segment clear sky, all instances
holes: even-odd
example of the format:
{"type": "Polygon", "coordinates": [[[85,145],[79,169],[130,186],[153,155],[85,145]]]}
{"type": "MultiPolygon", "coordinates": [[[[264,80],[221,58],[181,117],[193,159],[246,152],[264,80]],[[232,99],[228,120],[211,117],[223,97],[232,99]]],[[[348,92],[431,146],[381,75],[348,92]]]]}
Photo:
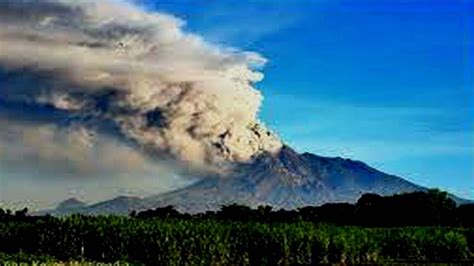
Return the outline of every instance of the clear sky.
{"type": "Polygon", "coordinates": [[[465,0],[338,0],[322,0],[224,1],[172,0],[152,1],[140,1],[149,8],[174,14],[187,22],[187,30],[198,33],[215,43],[260,52],[270,61],[264,69],[266,78],[258,86],[266,98],[261,112],[262,120],[298,151],[308,151],[323,155],[348,157],[364,161],[384,171],[402,176],[421,185],[445,189],[465,197],[474,198],[474,2],[465,0]]]}

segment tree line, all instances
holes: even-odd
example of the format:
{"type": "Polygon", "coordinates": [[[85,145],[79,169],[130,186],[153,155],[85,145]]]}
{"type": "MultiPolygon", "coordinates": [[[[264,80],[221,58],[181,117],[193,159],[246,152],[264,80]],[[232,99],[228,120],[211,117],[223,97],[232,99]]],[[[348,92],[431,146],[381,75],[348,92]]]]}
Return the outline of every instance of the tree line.
{"type": "Polygon", "coordinates": [[[304,221],[328,223],[339,225],[354,225],[368,227],[428,226],[451,226],[474,227],[474,204],[466,204],[457,206],[447,193],[436,190],[430,190],[426,192],[417,192],[388,196],[380,196],[376,194],[364,194],[355,204],[345,203],[331,203],[320,206],[308,206],[294,210],[274,209],[270,206],[260,206],[256,208],[235,204],[224,206],[218,211],[211,211],[192,215],[178,212],[171,206],[138,212],[132,212],[130,216],[138,218],[176,218],[187,219],[196,218],[238,221],[283,222],[295,222],[300,220],[304,221]]]}

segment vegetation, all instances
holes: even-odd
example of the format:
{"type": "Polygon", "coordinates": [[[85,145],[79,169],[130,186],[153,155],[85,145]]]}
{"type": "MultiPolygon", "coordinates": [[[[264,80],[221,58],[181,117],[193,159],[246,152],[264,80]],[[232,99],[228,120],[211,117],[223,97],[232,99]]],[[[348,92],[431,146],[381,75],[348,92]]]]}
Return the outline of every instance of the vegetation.
{"type": "MultiPolygon", "coordinates": [[[[380,204],[392,204],[397,197],[380,197],[366,194],[356,205],[339,204],[316,208],[307,207],[296,211],[272,211],[270,207],[261,207],[255,210],[237,205],[223,207],[221,211],[193,215],[181,214],[170,207],[134,214],[130,217],[104,216],[95,217],[78,215],[60,218],[46,216],[40,217],[28,217],[25,211],[15,213],[0,212],[0,260],[21,254],[32,254],[34,260],[85,261],[113,262],[120,261],[135,264],[162,265],[281,265],[335,263],[427,262],[474,262],[474,229],[463,226],[464,220],[458,220],[466,210],[472,210],[472,206],[457,208],[445,199],[439,200],[443,210],[429,210],[424,213],[436,218],[437,226],[409,226],[406,219],[398,219],[395,223],[398,227],[378,227],[385,218],[367,221],[369,210],[381,211],[384,216],[389,211],[380,209],[380,204]],[[348,220],[344,223],[331,211],[337,211],[348,220]],[[446,219],[448,210],[455,218],[446,219]],[[332,219],[337,225],[328,223],[332,219]],[[342,225],[352,223],[360,225],[342,225]],[[455,228],[452,223],[457,223],[455,228]]],[[[429,192],[427,199],[442,196],[439,192],[429,192]]],[[[427,219],[415,220],[422,225],[429,223],[427,219]]],[[[402,198],[425,197],[419,193],[402,198]]],[[[400,206],[392,208],[396,214],[400,206]]]]}
{"type": "Polygon", "coordinates": [[[274,210],[269,206],[261,206],[255,209],[235,204],[222,207],[220,211],[203,213],[192,215],[179,213],[171,206],[149,210],[138,213],[133,212],[130,216],[140,218],[172,218],[189,219],[194,218],[236,221],[255,221],[268,223],[281,222],[293,222],[302,221],[326,223],[341,225],[353,225],[367,227],[390,227],[413,226],[429,226],[474,227],[474,204],[467,204],[457,207],[455,202],[449,198],[447,193],[436,190],[431,190],[427,192],[416,192],[384,197],[374,194],[364,194],[356,204],[340,203],[325,204],[319,207],[309,206],[294,210],[274,210]]]}

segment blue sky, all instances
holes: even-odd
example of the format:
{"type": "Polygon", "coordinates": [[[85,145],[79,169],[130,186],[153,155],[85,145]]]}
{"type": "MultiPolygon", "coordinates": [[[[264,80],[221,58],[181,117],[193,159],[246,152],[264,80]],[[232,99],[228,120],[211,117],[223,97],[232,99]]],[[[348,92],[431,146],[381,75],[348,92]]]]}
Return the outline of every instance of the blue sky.
{"type": "Polygon", "coordinates": [[[402,176],[422,185],[444,189],[474,199],[474,2],[465,0],[368,0],[362,1],[324,0],[266,1],[262,0],[230,1],[179,0],[141,1],[147,8],[174,14],[187,22],[186,29],[202,35],[211,42],[259,52],[270,61],[264,69],[266,79],[257,85],[266,97],[261,112],[262,119],[288,143],[300,151],[308,151],[323,155],[348,157],[364,161],[384,171],[402,176]]]}

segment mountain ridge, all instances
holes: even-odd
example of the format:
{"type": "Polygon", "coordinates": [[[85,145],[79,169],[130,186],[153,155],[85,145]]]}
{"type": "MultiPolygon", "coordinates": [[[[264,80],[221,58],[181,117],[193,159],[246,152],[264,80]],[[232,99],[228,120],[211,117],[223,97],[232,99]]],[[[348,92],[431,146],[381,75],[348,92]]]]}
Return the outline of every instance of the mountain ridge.
{"type": "MultiPolygon", "coordinates": [[[[330,158],[308,153],[299,154],[289,147],[285,146],[276,154],[262,154],[249,163],[239,165],[226,177],[212,176],[201,180],[186,187],[164,193],[143,198],[122,196],[106,201],[67,211],[53,210],[52,214],[61,215],[75,213],[96,214],[127,214],[134,210],[138,211],[171,205],[182,212],[195,213],[218,209],[223,205],[234,203],[246,205],[253,207],[260,205],[269,205],[277,208],[292,209],[310,205],[314,206],[329,203],[345,202],[352,203],[356,202],[360,196],[366,193],[375,193],[383,196],[418,191],[428,191],[426,187],[420,186],[394,175],[387,174],[369,166],[363,162],[339,157],[330,158]]],[[[469,202],[453,195],[449,196],[458,203],[469,202]]]]}

